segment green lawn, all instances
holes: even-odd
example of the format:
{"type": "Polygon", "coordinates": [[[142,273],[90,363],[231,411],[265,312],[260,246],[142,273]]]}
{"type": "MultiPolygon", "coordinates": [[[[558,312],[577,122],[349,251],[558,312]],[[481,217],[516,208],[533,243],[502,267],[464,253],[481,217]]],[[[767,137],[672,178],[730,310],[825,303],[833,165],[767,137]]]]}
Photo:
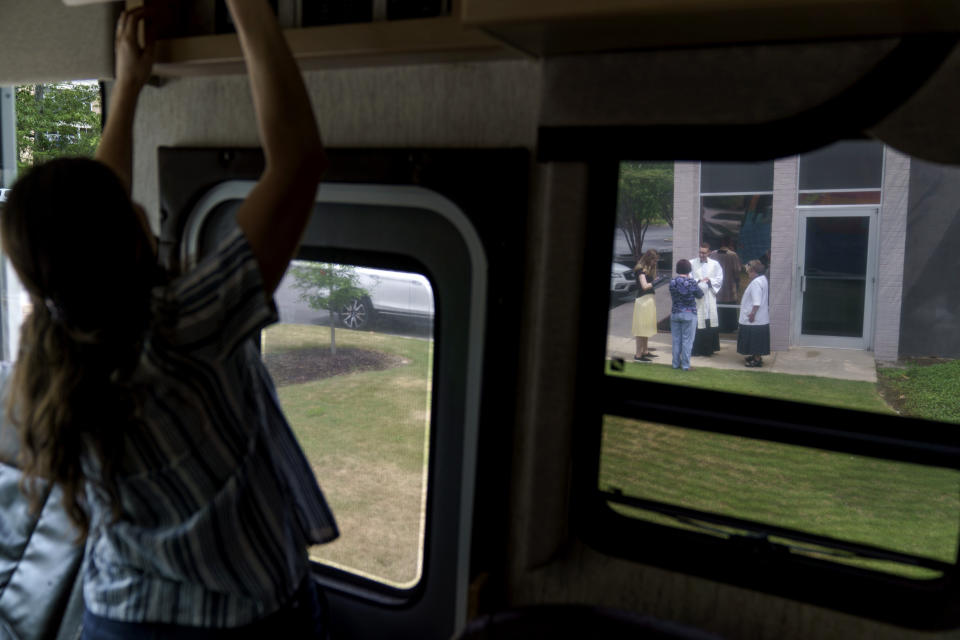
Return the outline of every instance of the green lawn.
{"type": "Polygon", "coordinates": [[[953,562],[960,533],[960,472],[919,466],[679,428],[607,416],[604,422],[599,488],[606,490],[617,488],[625,494],[902,551],[953,562]]]}
{"type": "MultiPolygon", "coordinates": [[[[953,562],[960,533],[960,472],[691,430],[609,416],[604,421],[599,488],[621,490],[625,494],[877,546],[953,562]]],[[[664,366],[626,363],[623,372],[607,370],[613,375],[719,390],[751,396],[763,396],[882,413],[893,413],[872,383],[764,372],[700,368],[686,373],[664,366]]],[[[958,393],[950,385],[960,378],[960,369],[943,369],[929,373],[916,369],[880,371],[903,382],[906,396],[924,401],[940,419],[948,419],[958,393]]],[[[914,577],[932,577],[928,571],[875,561],[840,560],[914,577]]],[[[664,516],[620,506],[614,507],[625,514],[682,527],[664,516]]]]}
{"type": "MultiPolygon", "coordinates": [[[[419,577],[429,418],[432,341],[336,329],[337,346],[361,348],[400,356],[404,363],[391,369],[346,374],[278,388],[278,394],[286,415],[312,465],[341,529],[340,540],[311,549],[311,557],[399,586],[414,584],[419,577]]],[[[265,354],[329,346],[329,327],[282,324],[270,327],[264,332],[263,345],[265,354]]]]}
{"type": "MultiPolygon", "coordinates": [[[[599,486],[646,498],[908,552],[953,562],[960,533],[960,473],[609,417],[604,422],[599,486]]],[[[398,586],[414,584],[420,574],[432,342],[374,333],[336,330],[337,345],[397,355],[403,364],[386,370],[351,373],[277,389],[287,415],[316,472],[341,527],[342,539],[310,550],[313,557],[398,586]]],[[[682,373],[667,366],[628,364],[616,375],[877,412],[891,412],[872,383],[762,372],[702,368],[682,373]]],[[[901,385],[905,398],[921,398],[913,412],[933,406],[939,419],[950,419],[951,404],[942,409],[943,394],[960,374],[955,362],[944,368],[881,370],[882,382],[901,385]]],[[[314,349],[330,344],[328,327],[276,324],[263,334],[265,354],[314,349]]],[[[841,560],[918,577],[929,577],[922,571],[881,562],[841,560]]],[[[681,526],[661,516],[623,507],[614,507],[630,515],[681,526]]]]}
{"type": "Polygon", "coordinates": [[[880,388],[885,397],[904,414],[925,419],[960,423],[960,359],[926,366],[911,365],[906,368],[880,368],[878,372],[880,388]]]}
{"type": "Polygon", "coordinates": [[[767,397],[881,413],[893,412],[877,392],[875,383],[845,380],[813,376],[802,376],[761,371],[734,370],[699,367],[691,371],[683,371],[667,366],[626,362],[622,372],[612,370],[608,360],[607,372],[613,375],[679,385],[696,387],[751,396],[767,397]]]}

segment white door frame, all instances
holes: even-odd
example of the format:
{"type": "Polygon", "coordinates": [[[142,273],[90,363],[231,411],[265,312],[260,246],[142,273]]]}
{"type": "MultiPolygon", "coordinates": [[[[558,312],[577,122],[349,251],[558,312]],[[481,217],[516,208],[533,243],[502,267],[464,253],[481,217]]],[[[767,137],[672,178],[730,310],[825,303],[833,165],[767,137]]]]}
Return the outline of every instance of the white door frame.
{"type": "Polygon", "coordinates": [[[877,273],[877,245],[880,205],[801,206],[797,208],[796,277],[794,281],[793,328],[793,344],[800,346],[870,350],[873,346],[875,319],[875,297],[877,273]],[[810,335],[801,333],[806,235],[806,220],[811,218],[846,217],[867,216],[869,220],[865,291],[864,296],[864,313],[862,337],[854,337],[810,335]]]}

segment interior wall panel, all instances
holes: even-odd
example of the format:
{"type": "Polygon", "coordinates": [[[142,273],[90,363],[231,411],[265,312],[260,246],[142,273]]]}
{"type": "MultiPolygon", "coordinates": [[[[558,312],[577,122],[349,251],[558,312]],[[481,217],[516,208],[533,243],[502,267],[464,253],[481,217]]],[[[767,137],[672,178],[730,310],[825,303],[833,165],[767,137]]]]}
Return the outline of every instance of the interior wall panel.
{"type": "MultiPolygon", "coordinates": [[[[539,107],[539,63],[527,61],[497,62],[319,71],[307,72],[304,76],[325,144],[330,147],[523,147],[534,148],[539,107]]],[[[259,145],[247,78],[243,76],[174,79],[160,87],[147,87],[142,97],[135,126],[135,196],[154,216],[158,210],[156,155],[157,146],[255,146],[259,145]]]]}
{"type": "Polygon", "coordinates": [[[41,82],[89,79],[105,79],[113,77],[113,52],[115,17],[119,9],[117,3],[72,7],[65,6],[61,0],[0,0],[0,85],[12,85],[41,82]]]}

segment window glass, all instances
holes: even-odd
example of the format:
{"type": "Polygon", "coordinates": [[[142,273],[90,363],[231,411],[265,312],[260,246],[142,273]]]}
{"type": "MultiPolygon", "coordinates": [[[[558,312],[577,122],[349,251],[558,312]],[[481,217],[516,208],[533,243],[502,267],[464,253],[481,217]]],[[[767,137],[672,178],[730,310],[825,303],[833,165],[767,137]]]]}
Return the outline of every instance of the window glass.
{"type": "Polygon", "coordinates": [[[701,162],[701,193],[735,193],[768,192],[773,190],[774,163],[770,161],[755,163],[709,162],[701,162]]]}
{"type": "MultiPolygon", "coordinates": [[[[960,239],[960,168],[910,158],[875,141],[834,143],[827,149],[766,163],[784,177],[771,192],[717,193],[705,190],[762,185],[755,179],[759,165],[677,162],[669,172],[661,163],[625,162],[621,164],[607,334],[608,373],[621,376],[960,424],[960,286],[944,274],[953,272],[960,239]],[[698,310],[689,372],[673,369],[670,281],[680,258],[690,260],[694,269],[714,269],[716,312],[702,303],[698,310]],[[652,295],[639,297],[635,266],[640,254],[622,238],[634,233],[636,219],[654,220],[647,227],[641,249],[656,248],[660,254],[652,295]],[[740,341],[751,329],[741,329],[758,298],[769,347],[740,341]],[[766,272],[753,282],[744,267],[751,260],[759,260],[766,272]],[[797,194],[797,185],[840,190],[797,194]],[[700,242],[708,244],[707,262],[698,268],[700,242]],[[751,285],[759,297],[744,308],[744,294],[751,285]],[[749,174],[740,183],[728,175],[739,167],[749,174]]],[[[702,281],[701,290],[713,289],[702,281]]]]}
{"type": "Polygon", "coordinates": [[[799,163],[799,190],[804,191],[820,191],[842,189],[860,190],[869,188],[880,189],[883,171],[883,144],[875,141],[843,141],[800,156],[799,163]]]}
{"type": "Polygon", "coordinates": [[[310,558],[400,588],[409,588],[420,581],[425,523],[433,343],[434,298],[429,281],[422,274],[295,260],[275,294],[281,321],[262,333],[262,355],[275,382],[283,409],[314,470],[340,526],[341,538],[311,549],[310,558]]]}
{"type": "MultiPolygon", "coordinates": [[[[17,175],[35,165],[62,156],[93,156],[101,138],[101,96],[99,83],[94,80],[78,80],[68,82],[44,83],[0,88],[0,202],[5,201],[6,189],[12,187],[17,175]]],[[[19,340],[19,328],[24,316],[30,309],[29,299],[11,266],[3,260],[2,279],[3,357],[12,360],[16,356],[19,340]]]]}
{"type": "MultiPolygon", "coordinates": [[[[623,515],[726,537],[747,534],[748,528],[720,525],[707,519],[673,518],[660,512],[655,503],[644,509],[618,498],[625,496],[717,514],[880,548],[948,564],[955,562],[960,530],[960,471],[936,468],[681,428],[611,416],[604,417],[598,489],[611,495],[611,506],[623,515]]],[[[818,546],[778,531],[769,541],[786,545],[794,552],[919,579],[939,578],[939,570],[900,562],[862,557],[818,546]]]]}
{"type": "MultiPolygon", "coordinates": [[[[723,248],[735,252],[742,264],[754,259],[769,261],[771,224],[772,224],[772,195],[739,195],[735,196],[702,196],[701,201],[701,241],[710,245],[711,250],[723,248]]],[[[739,303],[739,298],[731,300],[739,303]]]]}

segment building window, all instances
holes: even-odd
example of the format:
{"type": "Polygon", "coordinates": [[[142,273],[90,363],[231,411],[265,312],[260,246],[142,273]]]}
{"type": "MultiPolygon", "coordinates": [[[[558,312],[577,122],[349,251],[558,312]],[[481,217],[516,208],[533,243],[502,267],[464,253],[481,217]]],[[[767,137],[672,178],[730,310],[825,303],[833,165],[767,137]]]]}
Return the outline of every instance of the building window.
{"type": "Polygon", "coordinates": [[[737,310],[743,293],[748,283],[748,278],[742,267],[751,260],[758,259],[770,265],[771,232],[773,215],[773,187],[774,161],[756,163],[702,162],[700,166],[700,242],[707,244],[723,268],[725,285],[718,295],[717,302],[721,333],[730,338],[736,330],[737,310]]]}
{"type": "Polygon", "coordinates": [[[803,155],[799,156],[798,204],[802,206],[819,205],[880,204],[883,173],[883,144],[876,141],[843,141],[803,155]]]}

